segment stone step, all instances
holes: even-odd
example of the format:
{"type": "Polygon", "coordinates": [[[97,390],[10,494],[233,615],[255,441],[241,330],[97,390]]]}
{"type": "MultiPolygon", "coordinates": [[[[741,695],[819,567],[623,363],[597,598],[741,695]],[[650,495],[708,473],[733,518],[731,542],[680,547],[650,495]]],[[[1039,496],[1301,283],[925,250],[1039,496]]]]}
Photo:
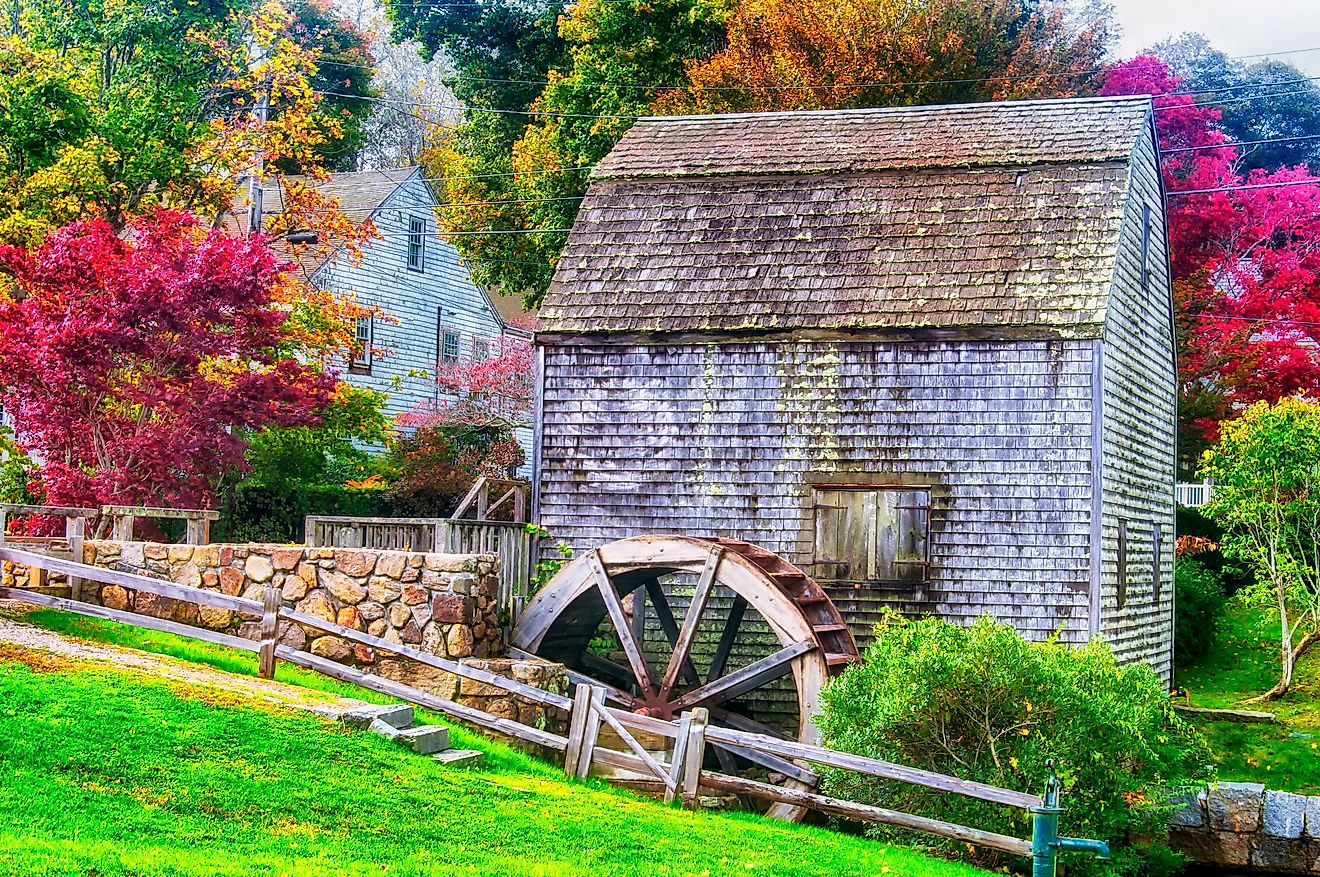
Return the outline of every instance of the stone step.
{"type": "Polygon", "coordinates": [[[393,739],[406,747],[419,754],[430,755],[449,749],[449,730],[446,726],[434,725],[409,728],[397,731],[393,739]]]}
{"type": "Polygon", "coordinates": [[[363,728],[371,726],[373,722],[379,721],[395,729],[409,728],[414,722],[414,711],[412,706],[404,704],[394,704],[390,705],[370,705],[353,709],[340,714],[339,720],[349,726],[363,728]]]}
{"type": "Polygon", "coordinates": [[[477,750],[447,749],[430,756],[435,760],[447,766],[473,768],[482,766],[484,762],[484,753],[477,750]]]}

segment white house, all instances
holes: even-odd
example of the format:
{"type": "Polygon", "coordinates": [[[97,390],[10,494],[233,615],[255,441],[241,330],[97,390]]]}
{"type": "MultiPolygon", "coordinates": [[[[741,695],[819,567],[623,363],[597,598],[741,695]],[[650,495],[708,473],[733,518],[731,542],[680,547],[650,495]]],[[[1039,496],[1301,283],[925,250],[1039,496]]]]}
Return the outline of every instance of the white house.
{"type": "MultiPolygon", "coordinates": [[[[380,235],[365,246],[360,261],[333,256],[322,264],[304,265],[312,282],[323,289],[353,294],[360,304],[380,309],[381,316],[359,320],[357,331],[365,353],[344,368],[349,383],[386,393],[388,414],[393,417],[441,401],[435,378],[437,364],[485,359],[498,352],[503,338],[529,339],[529,331],[510,326],[506,320],[522,310],[516,298],[498,302],[472,281],[456,250],[439,236],[434,210],[438,200],[420,167],[394,170],[339,173],[317,187],[326,195],[335,197],[346,214],[355,222],[373,221],[380,235]]],[[[263,209],[269,216],[280,212],[282,191],[273,186],[263,192],[263,209]]],[[[529,474],[532,442],[530,428],[515,431],[527,454],[529,474]]]]}

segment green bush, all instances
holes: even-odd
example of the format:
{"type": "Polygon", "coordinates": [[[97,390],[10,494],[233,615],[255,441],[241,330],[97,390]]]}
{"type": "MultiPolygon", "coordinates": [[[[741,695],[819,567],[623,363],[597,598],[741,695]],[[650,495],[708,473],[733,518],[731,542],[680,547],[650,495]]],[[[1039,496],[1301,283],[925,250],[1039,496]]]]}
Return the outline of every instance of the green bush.
{"type": "Polygon", "coordinates": [[[1205,656],[1213,646],[1223,621],[1227,598],[1219,577],[1209,568],[1198,560],[1187,558],[1177,560],[1175,567],[1175,661],[1180,668],[1191,665],[1205,656]]]}
{"type": "Polygon", "coordinates": [[[306,515],[390,516],[393,512],[381,490],[316,484],[291,485],[286,483],[278,486],[239,485],[225,494],[220,519],[213,528],[212,537],[216,542],[301,542],[304,537],[304,519],[306,515]]]}
{"type": "MultiPolygon", "coordinates": [[[[1149,666],[1118,667],[1108,647],[1098,642],[1074,649],[1057,642],[1030,643],[1009,627],[984,618],[967,628],[936,619],[908,621],[893,617],[879,625],[863,660],[827,686],[820,726],[830,747],[1039,795],[1050,773],[1046,762],[1053,758],[1065,789],[1061,833],[1110,841],[1115,856],[1107,864],[1078,854],[1068,857],[1069,870],[1089,874],[1169,874],[1178,866],[1178,858],[1159,841],[1169,817],[1164,790],[1206,780],[1211,771],[1209,751],[1200,736],[1174,713],[1160,679],[1149,666]]],[[[1029,817],[1023,811],[908,785],[833,771],[825,777],[829,792],[846,798],[1021,837],[1030,837],[1029,817]]],[[[942,846],[986,866],[1001,865],[998,855],[948,842],[942,846]]],[[[930,835],[909,835],[907,839],[931,843],[930,835]]],[[[890,837],[896,831],[880,827],[874,833],[890,837]]]]}

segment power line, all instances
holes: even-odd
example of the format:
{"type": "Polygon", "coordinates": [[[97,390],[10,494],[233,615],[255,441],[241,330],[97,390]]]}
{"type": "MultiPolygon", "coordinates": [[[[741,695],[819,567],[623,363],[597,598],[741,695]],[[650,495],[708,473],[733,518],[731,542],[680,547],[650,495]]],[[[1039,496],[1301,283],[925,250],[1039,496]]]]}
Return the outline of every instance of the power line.
{"type": "MultiPolygon", "coordinates": [[[[588,114],[547,112],[532,110],[523,110],[487,107],[443,104],[387,98],[367,97],[331,91],[316,91],[315,93],[324,96],[348,97],[374,103],[432,109],[453,110],[461,112],[483,112],[534,117],[593,119],[605,119],[634,121],[639,117],[631,115],[588,114]]],[[[433,121],[419,116],[424,121],[433,121]]]]}
{"type": "Polygon", "coordinates": [[[1193,317],[1204,317],[1235,321],[1259,323],[1284,324],[1314,328],[1320,328],[1320,322],[1281,318],[1248,317],[1214,313],[1205,311],[1188,314],[1193,317]]]}
{"type": "MultiPolygon", "coordinates": [[[[1196,101],[1186,104],[1176,104],[1156,105],[1154,108],[1156,112],[1178,109],[1201,108],[1214,108],[1227,104],[1279,98],[1314,93],[1308,90],[1298,90],[1286,92],[1251,95],[1214,101],[1196,101]]],[[[1168,95],[1152,95],[1157,100],[1168,95]]]]}
{"type": "Polygon", "coordinates": [[[1313,185],[1320,186],[1320,178],[1312,179],[1253,184],[1247,184],[1210,188],[1170,191],[1166,193],[1167,197],[1183,195],[1204,194],[1234,191],[1289,187],[1301,185],[1313,185]]]}
{"type": "Polygon", "coordinates": [[[1302,135],[1290,137],[1271,138],[1245,141],[1231,141],[1220,144],[1184,147],[1160,150],[1161,154],[1169,154],[1196,151],[1239,147],[1314,140],[1320,139],[1320,134],[1302,135]]]}

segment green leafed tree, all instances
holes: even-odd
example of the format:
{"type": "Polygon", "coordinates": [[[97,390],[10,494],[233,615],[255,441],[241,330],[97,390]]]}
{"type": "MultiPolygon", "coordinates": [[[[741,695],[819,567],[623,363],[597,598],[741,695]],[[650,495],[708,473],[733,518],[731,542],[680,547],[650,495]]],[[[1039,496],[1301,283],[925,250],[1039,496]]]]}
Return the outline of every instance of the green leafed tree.
{"type": "Polygon", "coordinates": [[[1242,592],[1243,598],[1276,611],[1279,622],[1280,677],[1278,683],[1258,699],[1273,699],[1286,694],[1292,685],[1294,662],[1320,638],[1320,404],[1296,398],[1285,398],[1274,404],[1260,402],[1247,409],[1239,418],[1223,423],[1219,442],[1204,454],[1201,472],[1215,483],[1214,498],[1206,510],[1226,531],[1222,544],[1225,554],[1255,572],[1255,582],[1242,592]]]}

